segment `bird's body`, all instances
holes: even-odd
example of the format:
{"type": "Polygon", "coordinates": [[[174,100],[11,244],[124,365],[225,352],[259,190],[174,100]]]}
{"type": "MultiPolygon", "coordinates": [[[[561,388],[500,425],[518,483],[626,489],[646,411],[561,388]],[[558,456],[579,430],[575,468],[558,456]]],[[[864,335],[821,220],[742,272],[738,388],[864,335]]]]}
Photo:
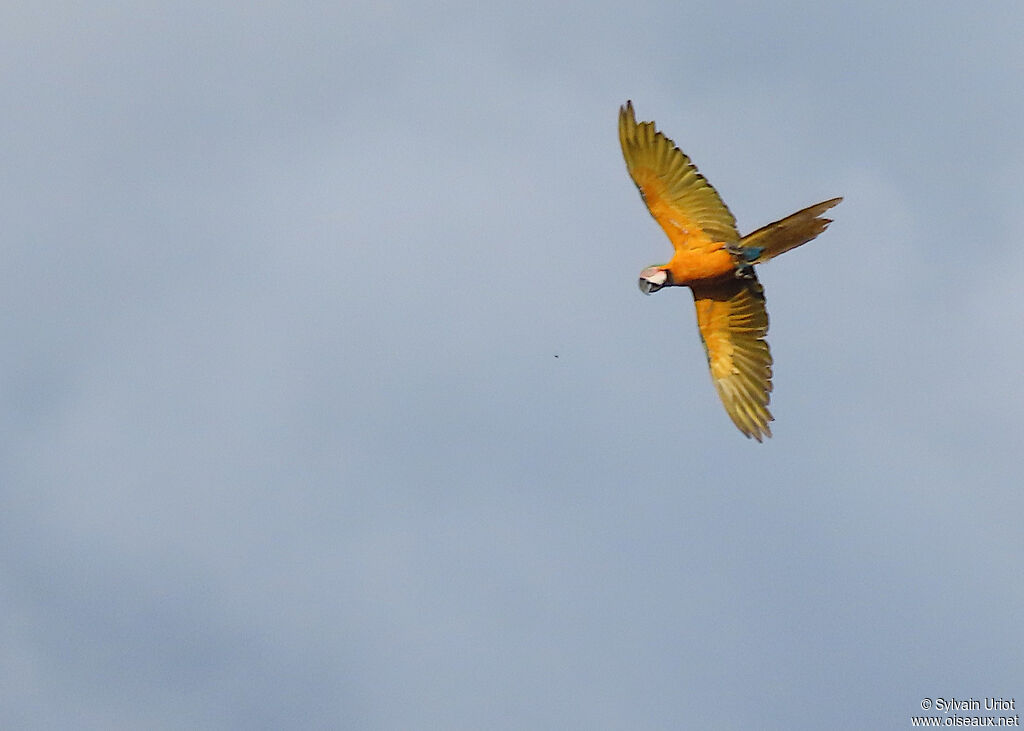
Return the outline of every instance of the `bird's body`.
{"type": "Polygon", "coordinates": [[[668,263],[645,268],[640,276],[640,289],[648,294],[667,286],[690,286],[694,296],[697,319],[714,384],[731,419],[745,435],[759,440],[772,435],[768,424],[773,418],[767,408],[770,399],[772,359],[765,338],[769,324],[762,289],[753,267],[813,239],[832,222],[820,215],[843,199],[835,198],[812,206],[740,238],[733,216],[715,191],[686,156],[650,122],[637,123],[631,102],[620,109],[619,126],[620,143],[630,174],[650,212],[669,237],[676,251],[668,263]]]}
{"type": "Polygon", "coordinates": [[[728,250],[723,247],[716,250],[704,252],[697,252],[684,249],[678,249],[666,266],[671,275],[671,281],[677,285],[690,285],[704,281],[711,281],[734,275],[736,268],[736,261],[734,256],[730,254],[728,250]]]}

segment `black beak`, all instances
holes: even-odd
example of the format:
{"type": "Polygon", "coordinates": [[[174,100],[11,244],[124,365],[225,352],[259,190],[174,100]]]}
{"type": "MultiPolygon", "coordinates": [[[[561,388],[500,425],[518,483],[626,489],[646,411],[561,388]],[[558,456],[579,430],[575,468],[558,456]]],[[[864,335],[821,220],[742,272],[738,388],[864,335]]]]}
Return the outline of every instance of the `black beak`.
{"type": "Polygon", "coordinates": [[[649,295],[657,291],[662,288],[662,285],[655,284],[644,278],[639,278],[638,285],[643,294],[649,295]]]}

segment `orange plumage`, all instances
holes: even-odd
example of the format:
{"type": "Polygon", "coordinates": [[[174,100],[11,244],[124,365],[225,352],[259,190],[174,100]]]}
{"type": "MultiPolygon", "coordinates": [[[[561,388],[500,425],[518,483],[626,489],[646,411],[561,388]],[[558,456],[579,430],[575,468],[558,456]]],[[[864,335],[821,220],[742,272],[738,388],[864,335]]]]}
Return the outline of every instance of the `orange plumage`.
{"type": "Polygon", "coordinates": [[[765,337],[769,326],[763,290],[752,267],[815,238],[832,222],[820,215],[843,200],[839,197],[814,205],[740,238],[734,217],[712,187],[683,152],[651,122],[637,123],[631,101],[619,110],[619,137],[628,170],[650,212],[669,237],[675,251],[669,263],[652,267],[641,272],[640,287],[647,294],[666,286],[690,286],[694,296],[697,319],[714,385],[731,419],[746,436],[760,440],[771,436],[769,407],[773,361],[765,337]]]}

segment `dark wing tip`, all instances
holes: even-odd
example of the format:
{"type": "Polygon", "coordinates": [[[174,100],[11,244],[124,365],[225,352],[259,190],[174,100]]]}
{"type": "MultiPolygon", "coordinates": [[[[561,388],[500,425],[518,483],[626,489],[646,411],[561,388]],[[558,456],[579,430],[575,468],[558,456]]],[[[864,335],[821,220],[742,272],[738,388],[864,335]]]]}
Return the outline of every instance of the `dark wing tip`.
{"type": "Polygon", "coordinates": [[[627,120],[631,120],[635,126],[636,122],[634,109],[631,100],[627,100],[626,104],[620,107],[620,125],[624,124],[627,120]]]}

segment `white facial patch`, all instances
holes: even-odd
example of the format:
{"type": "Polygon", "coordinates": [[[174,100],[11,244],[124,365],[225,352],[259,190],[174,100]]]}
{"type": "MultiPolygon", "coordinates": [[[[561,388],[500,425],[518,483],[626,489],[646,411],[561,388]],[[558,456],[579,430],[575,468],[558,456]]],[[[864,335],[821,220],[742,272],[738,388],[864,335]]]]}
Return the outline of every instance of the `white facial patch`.
{"type": "Polygon", "coordinates": [[[664,285],[667,281],[667,274],[664,270],[657,267],[649,267],[640,273],[640,278],[648,282],[653,285],[660,287],[664,285]]]}

